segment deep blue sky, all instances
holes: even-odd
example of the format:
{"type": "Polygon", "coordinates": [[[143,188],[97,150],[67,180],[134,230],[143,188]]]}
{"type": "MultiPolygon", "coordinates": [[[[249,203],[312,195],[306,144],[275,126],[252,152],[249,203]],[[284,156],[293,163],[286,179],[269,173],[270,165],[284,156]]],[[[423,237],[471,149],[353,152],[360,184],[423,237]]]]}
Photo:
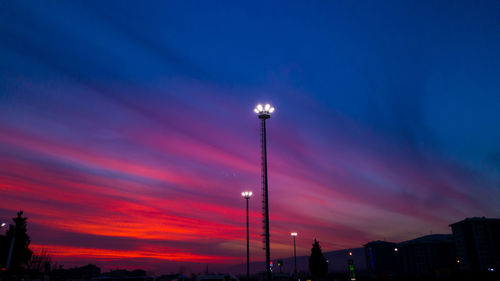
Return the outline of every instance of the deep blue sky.
{"type": "MultiPolygon", "coordinates": [[[[259,102],[271,102],[278,109],[269,122],[269,155],[273,256],[289,256],[288,233],[292,230],[300,232],[299,249],[306,254],[314,237],[321,240],[326,250],[354,247],[378,238],[399,241],[431,232],[449,232],[448,224],[468,216],[500,216],[500,1],[253,1],[249,3],[230,1],[0,1],[0,194],[3,199],[0,216],[7,219],[22,207],[32,220],[34,246],[51,248],[55,257],[68,263],[100,260],[103,266],[136,264],[155,269],[159,261],[192,261],[222,263],[242,262],[243,235],[241,190],[250,188],[260,197],[258,122],[251,109],[259,102]],[[73,225],[60,222],[67,212],[75,218],[73,225]],[[111,245],[109,240],[121,236],[119,243],[111,245]]],[[[254,199],[252,207],[254,259],[260,259],[260,199],[254,199]]]]}

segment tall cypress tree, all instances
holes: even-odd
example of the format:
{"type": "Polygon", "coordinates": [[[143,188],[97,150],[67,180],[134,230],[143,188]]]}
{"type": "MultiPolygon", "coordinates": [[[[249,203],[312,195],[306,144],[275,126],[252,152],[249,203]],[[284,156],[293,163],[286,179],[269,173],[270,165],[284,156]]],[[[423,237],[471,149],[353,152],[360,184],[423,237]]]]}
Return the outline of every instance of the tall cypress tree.
{"type": "Polygon", "coordinates": [[[311,255],[309,259],[309,266],[310,272],[313,278],[313,279],[317,280],[322,278],[326,278],[328,271],[328,264],[326,258],[323,256],[321,248],[318,241],[314,238],[314,243],[312,244],[311,255]]]}
{"type": "Polygon", "coordinates": [[[25,267],[32,256],[32,252],[29,248],[30,238],[27,233],[27,218],[23,216],[23,211],[19,211],[17,214],[17,217],[13,218],[14,225],[11,224],[6,234],[10,242],[15,235],[15,241],[11,259],[10,270],[13,272],[18,272],[22,270],[24,265],[25,267]]]}

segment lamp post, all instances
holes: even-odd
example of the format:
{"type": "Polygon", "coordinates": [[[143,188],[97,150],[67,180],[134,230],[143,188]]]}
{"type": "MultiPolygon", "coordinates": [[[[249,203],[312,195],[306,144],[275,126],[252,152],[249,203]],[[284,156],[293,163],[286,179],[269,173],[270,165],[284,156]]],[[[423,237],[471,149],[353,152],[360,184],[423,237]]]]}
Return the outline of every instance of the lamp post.
{"type": "Polygon", "coordinates": [[[265,240],[266,260],[266,266],[267,280],[271,281],[272,277],[270,263],[271,265],[270,254],[269,224],[269,215],[268,192],[267,160],[266,135],[266,125],[265,121],[270,118],[270,114],[274,112],[275,108],[269,104],[263,105],[259,103],[253,111],[258,114],[258,117],[261,121],[261,150],[262,172],[262,179],[264,219],[265,240]]]}
{"type": "Polygon", "coordinates": [[[294,253],[294,272],[295,276],[297,275],[297,271],[296,254],[296,240],[297,232],[292,232],[291,235],[293,237],[294,253]]]}
{"type": "MultiPolygon", "coordinates": [[[[13,229],[11,241],[9,250],[7,259],[6,270],[9,271],[11,263],[13,251],[14,249],[15,240],[16,236],[16,228],[14,225],[13,229]]],[[[6,223],[2,223],[1,222],[0,227],[2,227],[6,226],[6,223]]]]}
{"type": "Polygon", "coordinates": [[[249,203],[248,205],[249,200],[252,195],[252,192],[250,191],[245,191],[241,193],[246,202],[246,240],[247,238],[246,245],[247,265],[247,281],[249,281],[250,273],[249,253],[249,203]]]}

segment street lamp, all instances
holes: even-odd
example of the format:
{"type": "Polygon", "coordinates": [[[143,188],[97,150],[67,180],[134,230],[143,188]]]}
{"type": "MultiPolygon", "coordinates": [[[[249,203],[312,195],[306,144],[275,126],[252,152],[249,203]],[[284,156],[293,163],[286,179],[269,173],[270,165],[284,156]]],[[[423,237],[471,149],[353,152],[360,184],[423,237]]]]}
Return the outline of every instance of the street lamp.
{"type": "MultiPolygon", "coordinates": [[[[14,246],[16,238],[16,228],[15,226],[11,229],[13,229],[11,241],[9,250],[7,259],[6,270],[9,271],[11,263],[13,251],[14,250],[14,246]]],[[[1,227],[3,227],[7,224],[2,222],[1,227]]]]}
{"type": "Polygon", "coordinates": [[[291,235],[293,237],[294,251],[294,272],[295,276],[297,275],[297,271],[296,254],[296,240],[297,232],[292,232],[291,235]]]}
{"type": "Polygon", "coordinates": [[[0,227],[2,227],[6,226],[6,223],[4,222],[0,224],[0,227]]]}
{"type": "Polygon", "coordinates": [[[266,125],[265,120],[270,118],[270,114],[274,112],[276,109],[269,104],[261,105],[263,104],[259,104],[255,107],[254,112],[258,114],[258,118],[261,119],[261,151],[262,173],[262,182],[264,210],[264,221],[265,239],[266,261],[266,267],[267,277],[268,281],[272,279],[270,263],[271,263],[270,256],[270,250],[269,227],[269,215],[268,192],[267,160],[266,135],[266,125]]]}
{"type": "Polygon", "coordinates": [[[249,281],[250,273],[249,253],[249,207],[248,202],[251,196],[252,196],[252,192],[250,191],[245,191],[241,193],[241,194],[246,201],[246,236],[247,242],[246,246],[247,252],[247,281],[249,281]]]}

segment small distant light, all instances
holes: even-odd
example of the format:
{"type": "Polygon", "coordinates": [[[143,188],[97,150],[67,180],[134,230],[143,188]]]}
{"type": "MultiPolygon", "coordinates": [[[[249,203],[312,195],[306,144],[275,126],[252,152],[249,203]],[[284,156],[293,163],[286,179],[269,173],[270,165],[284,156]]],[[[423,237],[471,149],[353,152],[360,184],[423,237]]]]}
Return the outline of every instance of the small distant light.
{"type": "Polygon", "coordinates": [[[6,268],[1,268],[2,271],[6,271],[6,268]]]}
{"type": "Polygon", "coordinates": [[[259,105],[258,103],[257,108],[259,112],[263,111],[263,107],[260,103],[259,105]]]}
{"type": "Polygon", "coordinates": [[[293,232],[292,231],[291,236],[297,236],[297,232],[293,232]]]}
{"type": "Polygon", "coordinates": [[[270,104],[266,104],[264,108],[266,110],[264,111],[269,111],[271,107],[270,104]]]}
{"type": "Polygon", "coordinates": [[[259,113],[259,111],[256,107],[254,110],[255,113],[259,113]]]}
{"type": "Polygon", "coordinates": [[[494,268],[488,268],[488,271],[492,271],[491,272],[495,271],[494,268]]]}
{"type": "Polygon", "coordinates": [[[2,227],[6,226],[6,223],[1,223],[0,227],[2,227]]]}
{"type": "Polygon", "coordinates": [[[400,250],[398,248],[394,248],[394,251],[397,252],[400,250]]]}
{"type": "Polygon", "coordinates": [[[351,252],[349,252],[349,256],[352,256],[354,254],[351,252]]]}
{"type": "Polygon", "coordinates": [[[275,110],[274,106],[273,108],[272,106],[269,111],[271,113],[273,113],[275,110]]]}
{"type": "Polygon", "coordinates": [[[457,260],[457,263],[460,263],[460,260],[457,260]]]}

